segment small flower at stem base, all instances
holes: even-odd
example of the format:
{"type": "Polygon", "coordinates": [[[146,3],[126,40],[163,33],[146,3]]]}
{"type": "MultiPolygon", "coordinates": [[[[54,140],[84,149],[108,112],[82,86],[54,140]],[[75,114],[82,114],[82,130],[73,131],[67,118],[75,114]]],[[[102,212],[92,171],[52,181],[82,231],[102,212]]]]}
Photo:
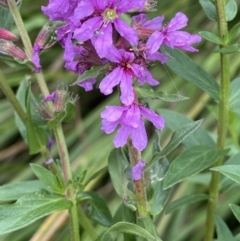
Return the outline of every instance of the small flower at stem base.
{"type": "Polygon", "coordinates": [[[139,160],[137,164],[132,167],[131,171],[132,179],[135,181],[140,180],[142,177],[143,173],[143,169],[145,165],[145,162],[141,160],[139,160]]]}

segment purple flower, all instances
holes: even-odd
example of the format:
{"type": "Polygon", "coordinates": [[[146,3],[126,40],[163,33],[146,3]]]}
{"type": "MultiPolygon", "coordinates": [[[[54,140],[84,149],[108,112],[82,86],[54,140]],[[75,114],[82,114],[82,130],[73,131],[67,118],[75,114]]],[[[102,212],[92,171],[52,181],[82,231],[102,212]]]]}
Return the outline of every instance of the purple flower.
{"type": "MultiPolygon", "coordinates": [[[[81,27],[75,30],[74,34],[74,38],[80,41],[85,41],[90,39],[95,47],[97,52],[100,57],[104,57],[107,56],[109,48],[113,45],[112,34],[113,30],[113,26],[121,36],[128,40],[131,45],[137,45],[138,39],[136,31],[128,25],[118,16],[133,9],[143,9],[145,1],[127,0],[121,0],[123,1],[115,0],[89,0],[89,3],[82,1],[86,4],[79,5],[75,12],[76,13],[86,13],[83,17],[92,16],[82,23],[81,27]]],[[[83,18],[82,14],[76,14],[74,21],[79,21],[83,18]]]]}
{"type": "Polygon", "coordinates": [[[115,67],[101,82],[99,87],[101,92],[106,95],[111,94],[113,89],[116,85],[120,84],[121,94],[120,99],[123,104],[129,105],[133,102],[134,98],[134,92],[132,84],[133,82],[133,77],[137,77],[138,80],[141,85],[147,82],[151,85],[157,85],[160,83],[154,79],[151,74],[146,67],[139,64],[134,63],[135,57],[134,52],[128,52],[122,49],[118,50],[116,48],[112,47],[108,54],[107,58],[113,62],[118,63],[115,67]]]}
{"type": "Polygon", "coordinates": [[[49,136],[47,146],[48,150],[51,150],[53,143],[54,145],[54,140],[50,137],[49,136]]]}
{"type": "Polygon", "coordinates": [[[93,78],[86,80],[79,83],[77,85],[85,89],[85,91],[89,91],[93,90],[93,84],[97,83],[96,82],[96,78],[93,78]]]}
{"type": "Polygon", "coordinates": [[[139,160],[136,165],[133,166],[131,170],[132,179],[135,181],[138,180],[140,180],[143,174],[143,169],[145,165],[145,162],[141,160],[139,160]]]}
{"type": "Polygon", "coordinates": [[[187,32],[183,31],[178,31],[178,30],[187,26],[187,20],[188,22],[187,16],[180,12],[175,15],[175,16],[167,25],[158,31],[155,31],[149,38],[146,44],[146,46],[149,50],[151,54],[157,52],[161,45],[164,44],[170,47],[171,48],[177,48],[185,50],[192,52],[199,51],[190,45],[201,41],[201,37],[198,35],[192,35],[187,32]]]}
{"type": "Polygon", "coordinates": [[[165,122],[162,116],[157,115],[154,111],[135,103],[130,104],[132,105],[126,106],[107,106],[105,110],[101,113],[102,123],[102,130],[107,134],[112,133],[116,129],[119,124],[121,126],[118,130],[113,142],[116,148],[124,146],[127,142],[128,138],[131,137],[134,147],[140,151],[142,151],[147,145],[147,135],[143,120],[142,121],[142,116],[151,121],[156,128],[160,130],[164,129],[165,122]]]}
{"type": "Polygon", "coordinates": [[[55,100],[56,96],[56,91],[53,92],[44,98],[44,102],[53,101],[55,100]]]}

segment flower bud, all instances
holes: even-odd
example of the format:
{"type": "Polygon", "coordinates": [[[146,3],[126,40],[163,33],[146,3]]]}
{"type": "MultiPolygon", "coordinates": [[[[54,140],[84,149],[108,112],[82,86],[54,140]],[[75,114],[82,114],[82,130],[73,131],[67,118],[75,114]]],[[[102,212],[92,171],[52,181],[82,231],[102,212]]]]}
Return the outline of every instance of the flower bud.
{"type": "Polygon", "coordinates": [[[157,5],[157,1],[155,0],[146,0],[145,4],[144,5],[144,10],[142,11],[148,12],[157,11],[157,7],[156,9],[157,5]]]}
{"type": "Polygon", "coordinates": [[[5,39],[0,39],[0,53],[6,55],[7,55],[20,60],[23,61],[27,60],[27,57],[24,51],[15,45],[10,41],[4,40],[5,39]]]}
{"type": "Polygon", "coordinates": [[[18,37],[6,29],[2,28],[0,28],[0,39],[8,40],[13,41],[17,41],[18,39],[18,37]]]}

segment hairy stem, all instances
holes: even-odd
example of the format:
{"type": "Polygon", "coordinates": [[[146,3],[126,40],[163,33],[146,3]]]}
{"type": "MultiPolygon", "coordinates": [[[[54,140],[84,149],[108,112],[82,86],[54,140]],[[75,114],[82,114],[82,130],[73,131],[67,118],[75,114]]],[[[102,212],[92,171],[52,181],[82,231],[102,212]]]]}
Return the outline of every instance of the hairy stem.
{"type": "MultiPolygon", "coordinates": [[[[228,113],[229,105],[228,107],[229,96],[230,74],[230,67],[228,55],[220,54],[221,74],[220,92],[219,113],[218,133],[217,142],[217,149],[224,149],[225,140],[226,136],[228,121],[228,113]]],[[[209,193],[209,198],[207,211],[206,224],[206,232],[205,241],[212,241],[214,232],[214,215],[218,201],[218,185],[220,177],[220,172],[213,172],[210,184],[209,193]]],[[[218,26],[219,36],[221,37],[225,36],[228,32],[227,23],[225,15],[225,11],[224,0],[216,0],[215,3],[217,12],[218,20],[218,26]]],[[[214,167],[222,165],[223,159],[224,158],[220,158],[214,165],[214,167]]]]}
{"type": "MultiPolygon", "coordinates": [[[[143,174],[140,180],[134,180],[134,192],[138,199],[137,202],[137,206],[138,216],[139,218],[143,218],[148,216],[148,207],[146,193],[145,183],[144,179],[144,175],[143,174]]],[[[132,141],[129,137],[128,144],[128,149],[131,165],[132,166],[136,165],[141,158],[141,153],[133,146],[132,141]]]]}

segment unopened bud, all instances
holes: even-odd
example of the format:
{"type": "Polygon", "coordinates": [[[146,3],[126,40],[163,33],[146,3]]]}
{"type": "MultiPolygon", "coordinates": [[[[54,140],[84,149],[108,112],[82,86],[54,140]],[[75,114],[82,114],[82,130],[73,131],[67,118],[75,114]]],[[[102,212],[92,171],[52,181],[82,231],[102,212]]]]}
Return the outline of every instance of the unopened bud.
{"type": "Polygon", "coordinates": [[[157,10],[156,6],[157,8],[157,1],[155,0],[148,0],[145,2],[144,9],[143,11],[148,12],[156,11],[157,10]]]}
{"type": "Polygon", "coordinates": [[[66,102],[67,102],[68,98],[68,93],[66,89],[58,89],[60,90],[56,90],[55,93],[54,108],[54,112],[56,112],[64,110],[66,102]]]}
{"type": "Polygon", "coordinates": [[[0,28],[0,39],[8,40],[13,41],[17,41],[18,39],[18,37],[6,29],[2,28],[0,28]]]}
{"type": "Polygon", "coordinates": [[[27,60],[27,57],[24,51],[15,45],[10,41],[5,40],[1,39],[0,40],[0,53],[6,55],[7,55],[20,60],[27,60]]]}

